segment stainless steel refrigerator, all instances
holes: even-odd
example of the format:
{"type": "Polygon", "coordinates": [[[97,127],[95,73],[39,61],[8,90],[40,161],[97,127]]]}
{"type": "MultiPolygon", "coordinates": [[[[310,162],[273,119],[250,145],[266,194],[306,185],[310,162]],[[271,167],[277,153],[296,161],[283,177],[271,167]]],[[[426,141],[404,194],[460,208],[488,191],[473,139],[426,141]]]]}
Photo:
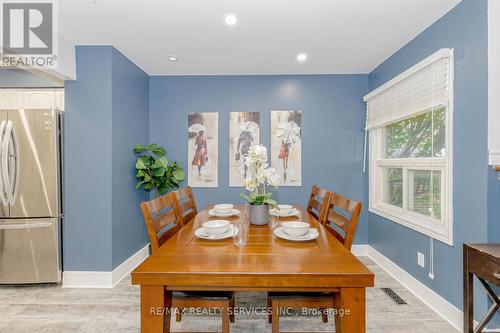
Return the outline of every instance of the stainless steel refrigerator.
{"type": "Polygon", "coordinates": [[[59,282],[61,278],[61,235],[62,213],[62,116],[56,109],[10,109],[0,111],[0,284],[17,284],[59,282]]]}

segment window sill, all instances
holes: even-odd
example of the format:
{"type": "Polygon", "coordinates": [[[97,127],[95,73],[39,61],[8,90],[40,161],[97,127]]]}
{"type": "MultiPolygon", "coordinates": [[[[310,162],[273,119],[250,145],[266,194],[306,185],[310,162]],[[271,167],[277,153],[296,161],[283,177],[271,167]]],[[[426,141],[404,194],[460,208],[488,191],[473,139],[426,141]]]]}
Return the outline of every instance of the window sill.
{"type": "Polygon", "coordinates": [[[447,230],[444,225],[441,227],[435,225],[417,218],[412,214],[404,213],[387,205],[378,205],[370,207],[369,211],[382,217],[411,229],[440,241],[448,245],[453,246],[453,241],[452,230],[447,230]]]}

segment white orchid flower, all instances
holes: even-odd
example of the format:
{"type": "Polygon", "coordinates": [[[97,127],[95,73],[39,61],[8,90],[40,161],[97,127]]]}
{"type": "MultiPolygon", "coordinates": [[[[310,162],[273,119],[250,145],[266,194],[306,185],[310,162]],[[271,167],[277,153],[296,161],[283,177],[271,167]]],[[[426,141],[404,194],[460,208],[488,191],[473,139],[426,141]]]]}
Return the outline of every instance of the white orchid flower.
{"type": "Polygon", "coordinates": [[[244,180],[244,184],[246,189],[250,192],[252,192],[256,190],[258,186],[257,187],[257,183],[253,180],[249,179],[245,179],[247,180],[244,180]]]}
{"type": "MultiPolygon", "coordinates": [[[[276,203],[275,201],[270,199],[270,193],[266,193],[266,184],[278,188],[280,184],[280,178],[275,169],[270,167],[268,163],[267,148],[262,145],[255,145],[250,147],[248,154],[244,159],[244,163],[248,170],[247,176],[244,181],[244,185],[247,190],[253,194],[249,196],[242,195],[248,203],[253,203],[252,198],[266,196],[266,200],[272,204],[276,203]]],[[[263,204],[260,200],[258,204],[263,204]]]]}

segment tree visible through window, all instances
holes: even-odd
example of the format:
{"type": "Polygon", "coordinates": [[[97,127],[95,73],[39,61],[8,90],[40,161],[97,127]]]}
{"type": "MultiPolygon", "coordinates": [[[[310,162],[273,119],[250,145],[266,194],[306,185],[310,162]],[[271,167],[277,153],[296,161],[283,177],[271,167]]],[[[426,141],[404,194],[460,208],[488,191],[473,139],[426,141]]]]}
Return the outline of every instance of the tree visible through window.
{"type": "MultiPolygon", "coordinates": [[[[443,158],[445,154],[445,127],[446,117],[445,108],[439,108],[434,111],[431,111],[387,125],[384,130],[385,140],[384,158],[393,160],[402,159],[416,159],[429,158],[432,165],[432,158],[443,158]]],[[[433,218],[437,220],[441,220],[441,172],[433,169],[429,170],[408,169],[406,175],[408,187],[412,191],[407,193],[407,202],[406,206],[409,211],[433,218]]],[[[386,182],[387,190],[384,202],[397,207],[403,208],[403,191],[404,175],[403,168],[386,168],[386,182]]]]}
{"type": "Polygon", "coordinates": [[[437,157],[444,157],[445,153],[445,108],[440,108],[435,111],[424,113],[415,117],[403,120],[389,125],[385,127],[386,139],[386,158],[414,158],[437,157]]]}

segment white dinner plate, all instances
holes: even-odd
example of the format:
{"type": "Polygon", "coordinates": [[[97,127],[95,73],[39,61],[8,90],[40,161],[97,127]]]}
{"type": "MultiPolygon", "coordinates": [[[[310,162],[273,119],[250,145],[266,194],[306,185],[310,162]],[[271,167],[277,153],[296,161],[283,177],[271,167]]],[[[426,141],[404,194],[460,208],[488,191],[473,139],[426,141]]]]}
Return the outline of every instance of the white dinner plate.
{"type": "Polygon", "coordinates": [[[284,214],[279,212],[280,211],[276,209],[272,209],[269,211],[271,215],[278,217],[290,217],[299,215],[301,213],[295,208],[294,208],[288,213],[284,214]]]}
{"type": "Polygon", "coordinates": [[[319,237],[319,233],[316,228],[309,228],[309,230],[305,235],[299,236],[292,236],[288,234],[284,231],[282,227],[280,227],[276,229],[275,228],[274,233],[275,235],[280,238],[292,241],[308,241],[313,240],[319,237]]]}
{"type": "Polygon", "coordinates": [[[209,210],[209,215],[213,217],[230,217],[236,215],[237,215],[241,212],[239,210],[235,209],[234,209],[229,213],[224,214],[218,213],[214,210],[216,209],[213,209],[209,210]]]}
{"type": "Polygon", "coordinates": [[[205,231],[203,227],[199,228],[194,232],[197,237],[202,239],[211,240],[220,240],[228,238],[233,237],[233,235],[239,232],[238,227],[235,226],[231,224],[227,231],[221,234],[217,235],[210,235],[205,231]]]}

